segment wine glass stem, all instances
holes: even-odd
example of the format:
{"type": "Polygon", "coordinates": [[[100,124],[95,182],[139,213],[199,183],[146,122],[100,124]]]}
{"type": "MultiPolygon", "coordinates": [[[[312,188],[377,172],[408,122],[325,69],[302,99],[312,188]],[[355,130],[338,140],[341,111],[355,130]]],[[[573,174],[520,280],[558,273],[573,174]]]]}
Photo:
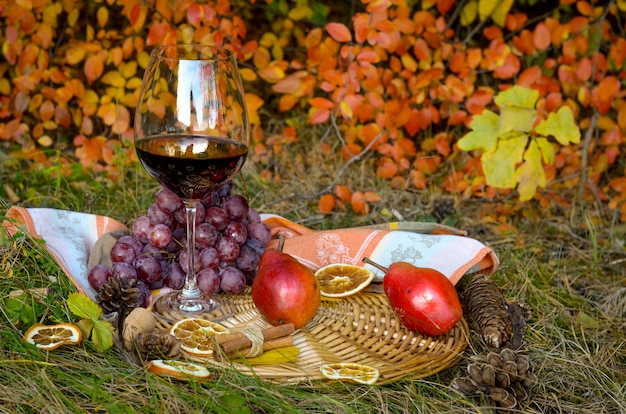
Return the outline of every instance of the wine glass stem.
{"type": "Polygon", "coordinates": [[[197,282],[195,268],[195,239],[196,225],[197,205],[198,201],[194,200],[185,200],[184,202],[186,213],[187,256],[188,256],[186,277],[184,286],[180,294],[180,297],[186,299],[193,299],[203,297],[198,287],[197,282]]]}

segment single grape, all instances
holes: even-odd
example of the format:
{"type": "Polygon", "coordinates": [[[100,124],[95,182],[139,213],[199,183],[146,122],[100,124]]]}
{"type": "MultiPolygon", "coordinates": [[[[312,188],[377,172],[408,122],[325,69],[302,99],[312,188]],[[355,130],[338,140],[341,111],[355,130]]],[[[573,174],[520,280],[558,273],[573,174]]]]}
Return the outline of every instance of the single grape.
{"type": "Polygon", "coordinates": [[[271,232],[268,226],[262,221],[258,220],[259,221],[254,221],[248,224],[247,227],[248,238],[252,239],[256,239],[260,241],[265,245],[270,241],[271,237],[271,232]]]}
{"type": "Polygon", "coordinates": [[[244,219],[248,215],[249,206],[248,202],[244,196],[238,195],[230,195],[225,197],[223,201],[223,208],[228,214],[231,220],[235,221],[239,221],[244,219]]]}
{"type": "Polygon", "coordinates": [[[231,192],[234,184],[233,184],[232,180],[221,185],[216,191],[222,199],[228,196],[231,192]]]}
{"type": "Polygon", "coordinates": [[[185,273],[179,263],[174,262],[174,263],[169,264],[168,276],[164,280],[164,285],[172,289],[177,290],[182,289],[185,281],[185,273]]]}
{"type": "Polygon", "coordinates": [[[213,247],[206,247],[200,251],[199,258],[201,268],[215,268],[219,265],[220,261],[220,257],[218,251],[213,247]]]}
{"type": "Polygon", "coordinates": [[[156,196],[156,203],[160,209],[171,214],[179,208],[180,208],[183,203],[179,196],[172,191],[166,188],[162,188],[157,191],[156,196]]]}
{"type": "Polygon", "coordinates": [[[218,192],[216,191],[212,191],[214,192],[211,192],[201,200],[202,203],[205,207],[206,208],[214,206],[219,206],[220,202],[221,202],[221,198],[218,192]]]}
{"type": "MultiPolygon", "coordinates": [[[[178,259],[179,263],[184,271],[187,272],[188,270],[188,249],[183,249],[180,253],[178,259]]],[[[195,272],[197,272],[201,269],[200,265],[201,265],[199,253],[197,250],[194,250],[195,254],[194,255],[194,268],[195,272]]]]}
{"type": "Polygon", "coordinates": [[[248,233],[246,227],[242,224],[235,221],[231,221],[226,227],[223,231],[223,237],[230,238],[237,242],[240,246],[246,241],[248,237],[248,233]]]}
{"type": "Polygon", "coordinates": [[[161,209],[160,209],[156,203],[153,203],[148,210],[148,217],[153,225],[159,224],[164,224],[169,227],[173,224],[174,218],[172,214],[161,209]]]}
{"type": "Polygon", "coordinates": [[[244,244],[245,245],[240,246],[240,251],[239,255],[236,260],[236,265],[241,271],[248,272],[256,270],[259,262],[260,257],[256,251],[252,248],[244,244]]]}
{"type": "Polygon", "coordinates": [[[249,238],[245,243],[245,245],[251,248],[256,251],[259,256],[261,256],[265,251],[265,244],[259,240],[257,239],[249,238]]]}
{"type": "Polygon", "coordinates": [[[90,285],[95,291],[99,290],[101,286],[107,283],[111,277],[113,273],[111,268],[106,265],[102,264],[97,264],[90,269],[87,276],[88,281],[90,285]]]}
{"type": "Polygon", "coordinates": [[[157,247],[150,243],[149,243],[144,246],[144,247],[141,253],[149,254],[151,255],[155,255],[161,258],[163,250],[157,247]]]}
{"type": "Polygon", "coordinates": [[[210,247],[214,245],[218,238],[219,234],[217,230],[214,226],[209,223],[204,222],[206,223],[202,223],[196,227],[195,239],[196,245],[200,248],[210,247]]]}
{"type": "Polygon", "coordinates": [[[226,237],[222,237],[216,242],[215,247],[218,252],[220,256],[221,261],[228,262],[234,261],[238,257],[240,248],[238,243],[234,240],[226,237]]]}
{"type": "Polygon", "coordinates": [[[218,274],[215,270],[210,268],[206,268],[198,272],[197,277],[197,284],[199,289],[203,294],[207,295],[211,295],[219,291],[220,283],[220,278],[218,274]]]}
{"type": "Polygon", "coordinates": [[[148,238],[148,234],[151,229],[153,225],[150,220],[147,216],[139,216],[135,221],[132,227],[132,231],[133,235],[139,239],[143,244],[149,243],[148,238]]]}
{"type": "Polygon", "coordinates": [[[247,218],[249,222],[260,221],[261,219],[261,217],[259,213],[254,209],[250,207],[248,210],[247,218]]]}
{"type": "Polygon", "coordinates": [[[144,307],[144,308],[148,307],[150,300],[150,290],[147,284],[143,283],[142,281],[138,281],[137,285],[135,285],[139,288],[140,292],[140,295],[138,299],[138,303],[140,307],[144,307]]]}
{"type": "Polygon", "coordinates": [[[160,249],[166,249],[166,248],[172,240],[172,231],[167,225],[163,224],[156,224],[148,234],[148,239],[151,244],[156,247],[160,249]]]}
{"type": "Polygon", "coordinates": [[[118,263],[113,266],[112,271],[113,275],[117,276],[122,279],[138,279],[137,272],[133,264],[127,263],[118,263]]]}
{"type": "Polygon", "coordinates": [[[136,236],[132,235],[122,235],[118,240],[118,242],[125,243],[130,245],[134,247],[136,254],[140,253],[143,249],[144,245],[136,236]]]}
{"type": "Polygon", "coordinates": [[[148,286],[149,290],[161,289],[164,285],[164,278],[161,278],[156,281],[149,284],[148,286]]]}
{"type": "Polygon", "coordinates": [[[112,247],[110,253],[110,258],[113,263],[118,263],[122,262],[131,263],[135,260],[137,253],[135,249],[132,245],[122,242],[118,240],[112,247]]]}
{"type": "Polygon", "coordinates": [[[143,253],[139,255],[133,264],[137,271],[137,275],[140,280],[148,284],[155,282],[162,278],[162,274],[163,268],[161,263],[162,259],[154,255],[143,253]]]}
{"type": "Polygon", "coordinates": [[[220,290],[225,293],[230,293],[234,294],[239,293],[243,290],[246,284],[246,280],[245,276],[242,271],[234,267],[226,267],[221,271],[219,275],[220,279],[220,290]]]}
{"type": "Polygon", "coordinates": [[[229,222],[229,215],[224,209],[219,207],[214,206],[206,209],[205,217],[205,221],[211,224],[219,231],[224,230],[229,222]]]}

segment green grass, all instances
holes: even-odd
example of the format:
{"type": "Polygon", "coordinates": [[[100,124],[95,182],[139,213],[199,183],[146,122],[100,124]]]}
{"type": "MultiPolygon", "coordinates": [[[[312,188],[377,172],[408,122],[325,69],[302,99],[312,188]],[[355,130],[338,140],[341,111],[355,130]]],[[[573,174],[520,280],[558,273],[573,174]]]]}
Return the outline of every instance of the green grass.
{"type": "MultiPolygon", "coordinates": [[[[132,413],[246,412],[329,413],[485,413],[491,410],[481,401],[459,396],[450,385],[463,371],[474,355],[489,351],[474,334],[460,363],[426,379],[376,386],[311,381],[297,386],[280,386],[224,369],[216,370],[214,380],[205,384],[164,379],[127,363],[115,349],[98,354],[87,340],[79,347],[64,347],[52,352],[41,352],[21,341],[22,333],[35,321],[57,322],[73,319],[64,301],[74,288],[39,241],[22,233],[11,239],[2,232],[0,250],[0,412],[15,413],[47,412],[132,413]],[[41,303],[30,295],[9,301],[10,291],[46,286],[52,293],[41,303]]],[[[493,247],[502,262],[494,277],[508,298],[525,304],[531,312],[525,336],[527,351],[539,380],[529,400],[510,412],[539,413],[626,413],[626,302],[625,229],[591,207],[562,214],[532,214],[512,220],[514,229],[501,233],[496,226],[480,223],[478,209],[490,208],[489,202],[459,202],[459,212],[447,219],[493,247]]],[[[258,174],[259,167],[251,162],[236,182],[237,192],[246,194],[254,207],[263,212],[275,212],[315,229],[346,227],[394,220],[387,211],[395,210],[408,220],[432,220],[432,205],[443,196],[436,187],[421,193],[394,190],[374,177],[368,158],[350,165],[340,180],[355,190],[377,190],[383,198],[366,218],[342,211],[323,217],[316,212],[314,195],[330,183],[342,168],[340,161],[324,157],[303,143],[275,156],[273,162],[283,170],[281,183],[265,182],[258,174]]],[[[1,217],[11,205],[60,208],[111,216],[129,225],[151,205],[157,185],[138,167],[126,169],[122,182],[113,183],[102,177],[76,172],[71,179],[55,178],[54,171],[20,166],[11,159],[0,166],[0,178],[20,198],[10,203],[6,189],[0,189],[2,200],[1,217]]]]}

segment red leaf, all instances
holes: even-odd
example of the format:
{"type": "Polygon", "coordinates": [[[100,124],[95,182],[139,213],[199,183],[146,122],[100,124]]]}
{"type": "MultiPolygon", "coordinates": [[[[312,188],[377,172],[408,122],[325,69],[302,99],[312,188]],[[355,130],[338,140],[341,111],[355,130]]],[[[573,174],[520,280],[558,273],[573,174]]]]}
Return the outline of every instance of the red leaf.
{"type": "Polygon", "coordinates": [[[187,18],[190,24],[195,27],[198,28],[202,19],[204,16],[203,10],[203,6],[193,1],[188,7],[187,12],[187,18]]]}
{"type": "Polygon", "coordinates": [[[343,43],[352,41],[352,35],[348,28],[344,24],[335,22],[330,23],[326,24],[325,28],[333,39],[338,42],[343,43]]]}
{"type": "Polygon", "coordinates": [[[579,61],[576,67],[576,74],[579,79],[584,82],[588,81],[591,77],[592,73],[592,63],[590,59],[586,57],[582,57],[579,61]]]}
{"type": "Polygon", "coordinates": [[[545,50],[550,46],[551,42],[551,35],[550,31],[544,22],[540,22],[535,28],[533,35],[533,39],[534,45],[537,49],[541,50],[545,50]]]}

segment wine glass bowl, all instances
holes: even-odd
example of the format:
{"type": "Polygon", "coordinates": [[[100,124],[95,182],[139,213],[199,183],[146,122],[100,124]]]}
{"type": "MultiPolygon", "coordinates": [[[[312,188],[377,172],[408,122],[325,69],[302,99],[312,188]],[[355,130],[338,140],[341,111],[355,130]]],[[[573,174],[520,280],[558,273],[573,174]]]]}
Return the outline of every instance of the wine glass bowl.
{"type": "MultiPolygon", "coordinates": [[[[190,252],[195,250],[196,209],[199,201],[232,179],[241,169],[248,153],[249,127],[243,88],[234,53],[226,48],[201,45],[172,45],[158,47],[152,50],[142,83],[135,115],[135,146],[138,157],[146,171],[164,187],[176,193],[184,202],[186,213],[186,247],[190,252]]],[[[154,307],[169,312],[211,312],[219,306],[214,299],[204,296],[198,288],[194,271],[194,254],[188,254],[187,276],[183,289],[160,297],[154,307]]]]}

